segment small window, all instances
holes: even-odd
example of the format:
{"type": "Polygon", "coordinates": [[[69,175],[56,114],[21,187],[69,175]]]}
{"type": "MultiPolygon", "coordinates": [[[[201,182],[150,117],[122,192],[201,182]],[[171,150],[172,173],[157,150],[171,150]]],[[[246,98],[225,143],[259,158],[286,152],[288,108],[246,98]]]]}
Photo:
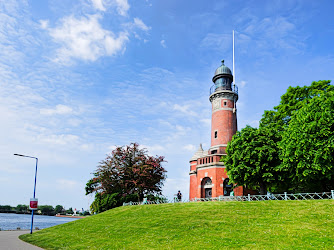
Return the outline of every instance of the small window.
{"type": "Polygon", "coordinates": [[[217,131],[215,131],[214,134],[214,138],[217,138],[218,134],[217,136],[217,131]]]}
{"type": "Polygon", "coordinates": [[[224,106],[227,106],[227,101],[224,101],[224,106]]]}

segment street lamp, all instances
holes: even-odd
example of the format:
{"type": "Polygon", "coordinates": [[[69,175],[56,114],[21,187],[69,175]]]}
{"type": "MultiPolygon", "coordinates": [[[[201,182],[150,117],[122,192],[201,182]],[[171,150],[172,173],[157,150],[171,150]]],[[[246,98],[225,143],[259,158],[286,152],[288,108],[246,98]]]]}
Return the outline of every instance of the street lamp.
{"type": "MultiPolygon", "coordinates": [[[[36,157],[28,156],[20,154],[13,154],[16,156],[31,158],[36,159],[36,164],[35,175],[34,188],[33,199],[35,200],[36,183],[37,172],[38,158],[36,157]]],[[[31,225],[30,235],[31,233],[32,235],[33,223],[34,213],[34,209],[32,209],[31,225]]]]}

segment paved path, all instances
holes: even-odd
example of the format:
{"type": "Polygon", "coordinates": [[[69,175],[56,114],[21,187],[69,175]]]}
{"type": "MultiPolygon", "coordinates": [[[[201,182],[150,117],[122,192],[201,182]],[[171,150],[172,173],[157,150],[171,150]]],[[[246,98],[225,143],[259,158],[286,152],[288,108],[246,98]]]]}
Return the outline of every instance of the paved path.
{"type": "Polygon", "coordinates": [[[19,235],[29,233],[30,231],[21,230],[19,231],[0,231],[0,250],[30,250],[43,249],[32,245],[20,240],[18,237],[19,235]]]}

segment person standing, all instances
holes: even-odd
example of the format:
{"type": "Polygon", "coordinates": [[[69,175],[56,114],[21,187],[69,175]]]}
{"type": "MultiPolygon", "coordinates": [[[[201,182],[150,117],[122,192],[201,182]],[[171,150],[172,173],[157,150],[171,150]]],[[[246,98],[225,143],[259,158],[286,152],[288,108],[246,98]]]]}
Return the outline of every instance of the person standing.
{"type": "Polygon", "coordinates": [[[178,203],[179,202],[183,201],[182,200],[182,192],[181,194],[180,189],[177,194],[178,203]]]}

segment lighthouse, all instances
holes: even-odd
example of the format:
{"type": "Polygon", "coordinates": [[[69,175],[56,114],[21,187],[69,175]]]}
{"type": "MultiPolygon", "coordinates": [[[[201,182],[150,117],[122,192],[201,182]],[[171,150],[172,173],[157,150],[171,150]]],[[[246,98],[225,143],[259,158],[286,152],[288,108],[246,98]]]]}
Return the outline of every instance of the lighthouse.
{"type": "Polygon", "coordinates": [[[211,147],[207,150],[203,150],[201,143],[197,151],[190,160],[190,184],[189,199],[193,200],[196,198],[209,198],[223,196],[231,196],[232,188],[235,196],[245,195],[247,191],[244,187],[240,186],[233,188],[233,185],[229,183],[229,179],[225,170],[224,162],[220,162],[221,157],[226,154],[226,148],[228,143],[237,130],[237,111],[236,104],[238,100],[238,88],[233,82],[233,76],[231,70],[225,65],[223,59],[221,66],[217,68],[212,79],[213,84],[210,90],[210,94],[209,99],[212,106],[211,129],[211,147]]]}

